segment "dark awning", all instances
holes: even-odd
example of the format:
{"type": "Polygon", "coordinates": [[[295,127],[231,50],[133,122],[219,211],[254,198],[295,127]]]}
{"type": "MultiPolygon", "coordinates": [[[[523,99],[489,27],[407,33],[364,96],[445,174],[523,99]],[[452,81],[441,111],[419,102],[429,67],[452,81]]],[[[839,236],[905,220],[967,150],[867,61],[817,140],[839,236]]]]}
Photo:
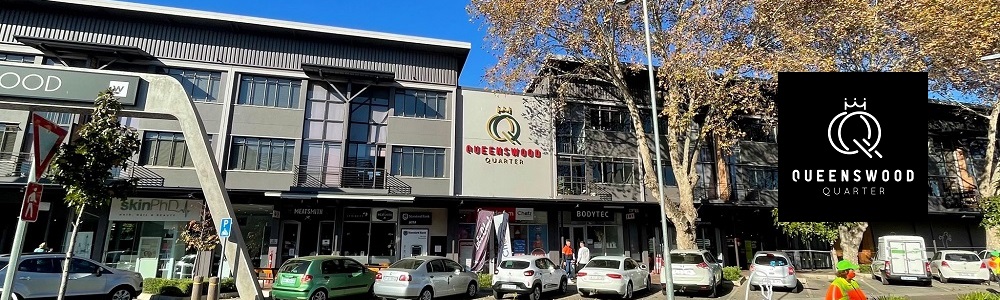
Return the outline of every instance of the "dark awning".
{"type": "Polygon", "coordinates": [[[388,72],[340,67],[303,63],[301,65],[302,70],[309,76],[321,79],[331,79],[338,78],[359,79],[372,80],[377,82],[390,81],[395,81],[395,74],[392,72],[388,72]]]}
{"type": "Polygon", "coordinates": [[[116,58],[127,61],[142,60],[154,60],[153,56],[143,50],[135,47],[93,43],[64,40],[49,39],[20,36],[13,37],[21,43],[39,50],[46,54],[60,57],[73,54],[97,57],[116,58]]]}

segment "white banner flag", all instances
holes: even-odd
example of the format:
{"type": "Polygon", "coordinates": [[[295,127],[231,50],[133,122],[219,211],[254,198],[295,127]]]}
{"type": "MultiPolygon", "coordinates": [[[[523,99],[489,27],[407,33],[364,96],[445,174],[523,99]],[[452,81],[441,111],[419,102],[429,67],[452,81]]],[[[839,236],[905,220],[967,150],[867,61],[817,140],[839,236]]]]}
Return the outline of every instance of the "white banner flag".
{"type": "Polygon", "coordinates": [[[509,230],[509,215],[506,211],[501,214],[495,215],[493,223],[495,228],[497,238],[499,243],[498,247],[500,250],[500,255],[497,263],[499,264],[503,258],[507,258],[513,255],[512,251],[511,236],[509,230]]]}

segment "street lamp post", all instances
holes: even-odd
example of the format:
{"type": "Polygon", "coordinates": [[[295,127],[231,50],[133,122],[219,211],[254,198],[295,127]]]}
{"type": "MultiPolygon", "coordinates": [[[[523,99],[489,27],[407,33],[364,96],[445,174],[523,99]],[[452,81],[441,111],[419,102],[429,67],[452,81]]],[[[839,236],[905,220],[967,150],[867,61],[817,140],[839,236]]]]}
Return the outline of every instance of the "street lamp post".
{"type": "MultiPolygon", "coordinates": [[[[654,139],[656,158],[658,200],[660,208],[661,226],[663,241],[663,257],[664,265],[660,275],[664,278],[665,284],[663,288],[667,300],[673,300],[674,296],[669,244],[668,237],[668,220],[665,213],[666,206],[664,201],[662,157],[660,143],[660,137],[658,117],[659,113],[656,98],[654,72],[652,57],[650,30],[650,25],[647,0],[642,0],[642,5],[647,61],[647,71],[649,83],[649,92],[652,115],[654,139]]],[[[625,5],[632,0],[615,0],[615,4],[625,5]]]]}

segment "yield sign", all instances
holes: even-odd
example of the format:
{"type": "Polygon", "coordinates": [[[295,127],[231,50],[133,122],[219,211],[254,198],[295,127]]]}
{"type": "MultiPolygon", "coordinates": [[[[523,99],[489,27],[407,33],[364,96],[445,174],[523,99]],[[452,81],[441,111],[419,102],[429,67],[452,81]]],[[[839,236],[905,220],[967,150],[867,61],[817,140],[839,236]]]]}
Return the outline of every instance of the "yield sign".
{"type": "Polygon", "coordinates": [[[36,180],[41,177],[56,152],[55,151],[65,138],[68,132],[56,124],[44,118],[37,114],[33,114],[32,119],[33,132],[34,170],[36,180]]]}
{"type": "Polygon", "coordinates": [[[33,182],[29,182],[26,189],[20,215],[20,220],[27,222],[34,222],[38,219],[39,211],[39,206],[41,201],[43,186],[40,184],[33,182]]]}

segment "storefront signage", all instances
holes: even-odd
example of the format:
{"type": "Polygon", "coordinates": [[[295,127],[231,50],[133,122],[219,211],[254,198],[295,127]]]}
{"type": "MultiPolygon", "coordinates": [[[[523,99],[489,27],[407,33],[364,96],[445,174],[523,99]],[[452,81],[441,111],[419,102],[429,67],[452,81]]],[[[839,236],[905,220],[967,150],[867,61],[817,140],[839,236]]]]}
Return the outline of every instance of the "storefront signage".
{"type": "Polygon", "coordinates": [[[575,210],[572,216],[572,221],[588,221],[592,222],[599,221],[601,222],[606,221],[615,221],[615,216],[613,212],[606,210],[600,210],[591,209],[587,210],[575,210]]]}
{"type": "Polygon", "coordinates": [[[366,222],[371,220],[371,208],[345,208],[344,221],[364,221],[366,222]]]}
{"type": "Polygon", "coordinates": [[[524,164],[525,159],[537,159],[541,158],[543,154],[541,149],[537,148],[523,147],[521,140],[522,128],[518,120],[513,114],[513,109],[509,107],[497,107],[497,113],[486,120],[486,133],[494,142],[499,142],[504,146],[494,145],[476,145],[468,144],[465,148],[467,154],[484,156],[485,163],[490,164],[499,164],[520,165],[524,164]]]}
{"type": "Polygon", "coordinates": [[[297,215],[320,215],[324,214],[324,209],[320,208],[296,208],[298,209],[293,209],[293,213],[297,215]]]}
{"type": "Polygon", "coordinates": [[[516,208],[515,220],[518,221],[534,221],[534,212],[533,208],[516,208]]]}
{"type": "Polygon", "coordinates": [[[400,225],[432,225],[432,212],[400,212],[400,225]]]}
{"type": "Polygon", "coordinates": [[[178,199],[160,199],[130,198],[123,200],[113,200],[110,211],[109,220],[114,221],[132,220],[153,221],[185,221],[194,220],[200,217],[202,209],[202,200],[178,199]]]}
{"type": "Polygon", "coordinates": [[[0,65],[0,92],[6,96],[51,100],[93,103],[97,93],[109,87],[122,105],[135,105],[139,82],[139,77],[135,76],[116,75],[43,68],[6,65],[0,65]]]}
{"type": "Polygon", "coordinates": [[[372,217],[371,221],[392,222],[396,221],[396,209],[380,208],[375,208],[371,210],[373,210],[372,217]]]}

